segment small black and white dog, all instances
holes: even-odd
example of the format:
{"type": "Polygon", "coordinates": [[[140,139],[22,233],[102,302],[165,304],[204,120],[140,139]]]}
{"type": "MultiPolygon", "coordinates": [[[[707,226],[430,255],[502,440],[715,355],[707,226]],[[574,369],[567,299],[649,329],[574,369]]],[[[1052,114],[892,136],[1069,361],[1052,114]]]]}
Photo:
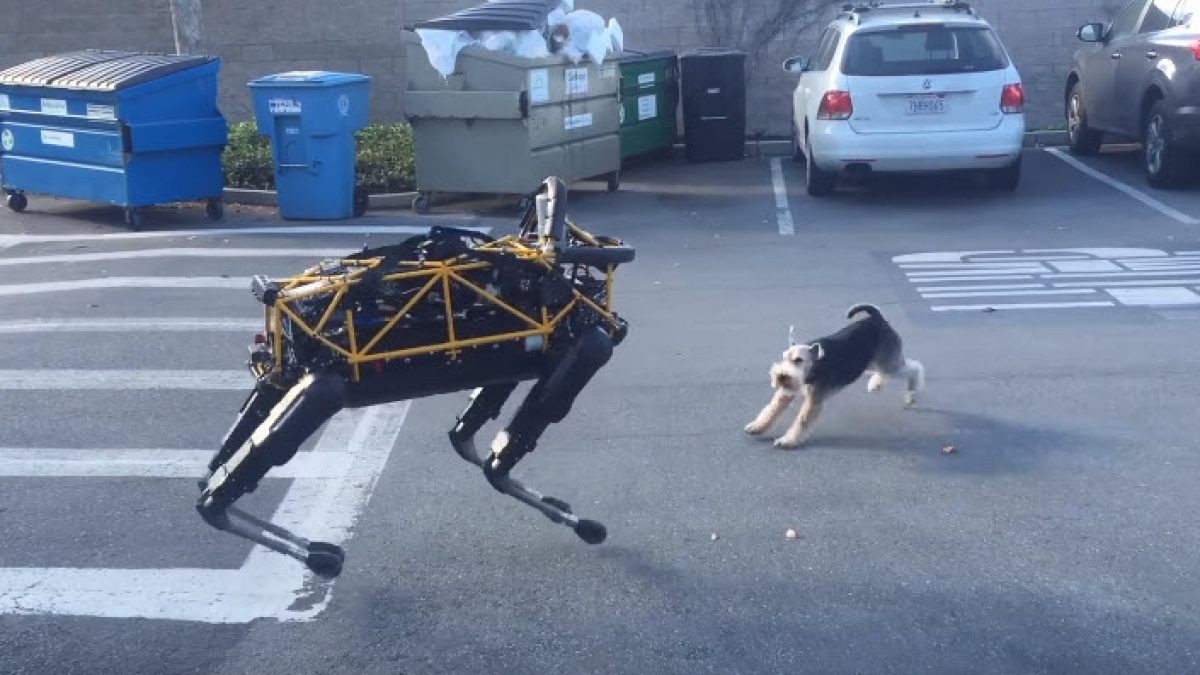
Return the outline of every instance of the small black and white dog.
{"type": "Polygon", "coordinates": [[[775,445],[782,448],[797,448],[807,437],[826,402],[834,395],[869,371],[873,373],[868,382],[868,392],[878,392],[890,377],[906,377],[905,406],[910,407],[916,403],[916,394],[924,389],[925,370],[920,362],[905,358],[901,339],[876,306],[861,304],[853,307],[847,312],[847,319],[852,320],[859,314],[867,314],[867,319],[852,322],[836,333],[807,344],[797,344],[792,330],[789,336],[790,347],[770,370],[771,384],[776,391],[772,399],[754,420],[745,429],[748,434],[758,435],[767,431],[798,395],[803,394],[804,400],[798,416],[785,435],[776,440],[775,445]]]}

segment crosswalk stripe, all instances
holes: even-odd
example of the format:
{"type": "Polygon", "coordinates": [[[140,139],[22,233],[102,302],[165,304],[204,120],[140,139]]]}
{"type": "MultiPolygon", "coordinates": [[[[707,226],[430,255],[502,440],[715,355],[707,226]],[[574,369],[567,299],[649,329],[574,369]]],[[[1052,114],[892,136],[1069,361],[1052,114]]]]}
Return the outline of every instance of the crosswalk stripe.
{"type": "Polygon", "coordinates": [[[11,334],[57,332],[134,332],[138,333],[159,332],[240,332],[262,330],[264,319],[152,318],[114,318],[110,319],[45,319],[0,321],[0,334],[11,334]]]}
{"type": "Polygon", "coordinates": [[[249,390],[255,381],[249,371],[233,370],[83,370],[55,369],[51,370],[0,370],[0,391],[43,390],[89,390],[93,391],[118,390],[249,390]]]}
{"type": "MultiPolygon", "coordinates": [[[[70,478],[108,477],[179,478],[202,478],[215,450],[147,449],[128,450],[123,449],[0,448],[0,477],[47,477],[70,478]]],[[[272,469],[271,478],[322,480],[345,473],[353,458],[348,452],[299,452],[286,465],[272,469]]]]}
{"type": "Polygon", "coordinates": [[[200,277],[103,277],[77,280],[0,285],[0,296],[13,296],[72,291],[122,288],[127,289],[193,289],[216,290],[240,290],[250,292],[250,278],[200,277]]]}
{"type": "Polygon", "coordinates": [[[311,259],[316,262],[327,258],[352,254],[357,252],[349,248],[338,250],[312,248],[308,249],[296,248],[238,248],[234,249],[214,248],[165,248],[141,250],[62,254],[0,258],[0,266],[18,266],[44,264],[68,264],[123,260],[181,258],[267,258],[274,257],[311,259]]]}
{"type": "MultiPolygon", "coordinates": [[[[406,226],[371,226],[338,225],[334,226],[297,226],[175,230],[136,232],[121,232],[98,235],[92,232],[63,234],[19,235],[0,235],[0,247],[28,244],[81,241],[116,241],[190,237],[229,237],[255,235],[422,235],[430,232],[430,227],[406,226]]],[[[455,226],[460,228],[486,234],[494,228],[487,226],[455,226]]]]}

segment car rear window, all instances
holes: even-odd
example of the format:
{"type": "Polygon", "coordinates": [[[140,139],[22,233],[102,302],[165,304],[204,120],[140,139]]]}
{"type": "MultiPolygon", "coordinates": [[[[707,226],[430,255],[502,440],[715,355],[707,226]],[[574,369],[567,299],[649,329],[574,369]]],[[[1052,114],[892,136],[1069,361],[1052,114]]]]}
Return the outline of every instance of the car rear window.
{"type": "Polygon", "coordinates": [[[891,76],[926,75],[980,72],[1001,70],[1009,65],[999,40],[991,30],[985,27],[951,26],[924,24],[854,33],[847,45],[843,65],[844,74],[854,76],[891,76]]]}

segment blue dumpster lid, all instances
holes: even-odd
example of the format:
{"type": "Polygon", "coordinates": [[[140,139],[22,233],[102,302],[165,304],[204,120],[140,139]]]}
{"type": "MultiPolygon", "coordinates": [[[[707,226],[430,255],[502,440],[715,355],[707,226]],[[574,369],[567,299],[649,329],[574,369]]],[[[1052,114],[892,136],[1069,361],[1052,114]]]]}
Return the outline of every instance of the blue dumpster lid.
{"type": "Polygon", "coordinates": [[[489,2],[442,17],[416,23],[414,27],[420,29],[458,30],[469,31],[521,31],[536,30],[544,24],[550,12],[562,5],[562,0],[491,0],[489,2]]]}
{"type": "Polygon", "coordinates": [[[216,57],[104,50],[83,50],[54,55],[37,59],[0,71],[0,84],[36,86],[101,91],[114,91],[139,84],[213,61],[216,57]]]}
{"type": "Polygon", "coordinates": [[[293,71],[265,76],[250,82],[250,87],[266,85],[311,86],[334,86],[355,83],[370,80],[368,76],[360,74],[323,71],[293,71]]]}

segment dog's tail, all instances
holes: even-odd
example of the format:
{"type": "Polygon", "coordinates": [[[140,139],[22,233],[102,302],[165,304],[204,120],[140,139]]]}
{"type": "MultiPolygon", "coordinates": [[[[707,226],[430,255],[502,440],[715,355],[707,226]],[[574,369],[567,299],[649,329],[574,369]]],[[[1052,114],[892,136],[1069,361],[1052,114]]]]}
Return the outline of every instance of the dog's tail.
{"type": "Polygon", "coordinates": [[[868,304],[857,304],[849,309],[847,315],[847,319],[852,319],[859,314],[864,313],[868,314],[872,319],[881,320],[883,319],[882,313],[876,306],[868,304]]]}

